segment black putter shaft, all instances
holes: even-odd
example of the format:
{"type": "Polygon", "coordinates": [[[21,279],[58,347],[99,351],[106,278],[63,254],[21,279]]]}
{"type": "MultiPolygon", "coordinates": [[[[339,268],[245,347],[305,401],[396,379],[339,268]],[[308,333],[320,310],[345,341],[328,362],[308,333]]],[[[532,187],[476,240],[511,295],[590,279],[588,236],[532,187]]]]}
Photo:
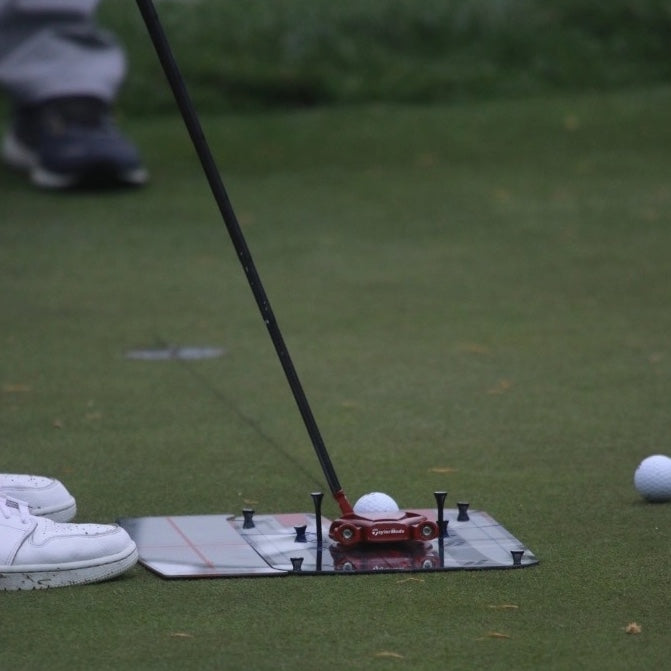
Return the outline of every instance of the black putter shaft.
{"type": "Polygon", "coordinates": [[[352,509],[343,491],[282,335],[252,257],[206,139],[193,104],[152,0],[136,0],[141,14],[163,70],[171,88],[182,117],[206,176],[213,196],[217,204],[274,346],[329,487],[343,514],[351,513],[352,509]]]}

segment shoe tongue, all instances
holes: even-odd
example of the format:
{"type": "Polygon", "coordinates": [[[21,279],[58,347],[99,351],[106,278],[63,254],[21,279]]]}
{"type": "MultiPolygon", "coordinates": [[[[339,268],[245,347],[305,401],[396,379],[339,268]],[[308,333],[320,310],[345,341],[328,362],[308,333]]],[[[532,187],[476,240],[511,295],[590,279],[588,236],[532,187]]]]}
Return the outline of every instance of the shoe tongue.
{"type": "Polygon", "coordinates": [[[23,523],[27,523],[30,514],[27,503],[19,500],[7,497],[0,497],[0,507],[3,508],[3,513],[6,518],[9,516],[18,516],[23,523]]]}
{"type": "Polygon", "coordinates": [[[20,510],[18,501],[10,498],[4,497],[0,497],[0,507],[2,507],[4,511],[4,516],[6,517],[9,515],[15,515],[16,513],[11,511],[15,511],[19,512],[20,510]]]}
{"type": "Polygon", "coordinates": [[[0,503],[4,505],[5,508],[14,510],[19,511],[21,510],[21,506],[28,506],[23,502],[12,498],[6,497],[2,497],[4,498],[0,498],[0,503]]]}

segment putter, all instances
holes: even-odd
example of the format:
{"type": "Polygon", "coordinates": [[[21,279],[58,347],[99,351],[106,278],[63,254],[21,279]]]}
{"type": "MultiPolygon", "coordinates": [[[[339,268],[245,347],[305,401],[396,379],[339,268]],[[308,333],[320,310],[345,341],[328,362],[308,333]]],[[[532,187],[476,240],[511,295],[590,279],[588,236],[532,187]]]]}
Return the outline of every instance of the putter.
{"type": "Polygon", "coordinates": [[[269,301],[205,136],[195,109],[152,0],[136,0],[151,40],[209,184],[213,196],[219,209],[281,364],[330,490],[343,516],[333,522],[329,533],[331,538],[348,547],[364,542],[396,542],[408,540],[432,540],[438,536],[438,526],[424,515],[408,512],[357,515],[343,491],[269,301]]]}

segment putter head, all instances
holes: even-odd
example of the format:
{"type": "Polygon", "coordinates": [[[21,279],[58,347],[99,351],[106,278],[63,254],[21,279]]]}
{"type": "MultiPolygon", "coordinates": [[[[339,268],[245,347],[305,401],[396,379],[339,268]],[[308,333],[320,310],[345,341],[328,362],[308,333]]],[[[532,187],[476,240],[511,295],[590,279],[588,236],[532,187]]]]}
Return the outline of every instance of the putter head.
{"type": "Polygon", "coordinates": [[[421,514],[412,512],[399,511],[394,512],[357,514],[353,512],[345,514],[332,522],[329,531],[329,537],[344,547],[353,547],[360,544],[383,543],[395,543],[411,541],[429,541],[438,537],[439,533],[438,524],[421,514]]]}

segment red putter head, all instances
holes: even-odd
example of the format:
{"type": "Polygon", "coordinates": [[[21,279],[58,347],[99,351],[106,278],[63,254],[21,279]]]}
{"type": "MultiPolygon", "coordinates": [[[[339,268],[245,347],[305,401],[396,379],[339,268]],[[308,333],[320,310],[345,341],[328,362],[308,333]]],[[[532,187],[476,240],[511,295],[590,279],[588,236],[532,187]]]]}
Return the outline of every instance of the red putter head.
{"type": "Polygon", "coordinates": [[[352,547],[360,544],[381,543],[396,543],[410,541],[429,541],[435,539],[438,535],[438,525],[421,514],[403,511],[384,513],[369,513],[357,514],[352,507],[342,489],[333,493],[343,515],[331,524],[329,531],[329,537],[345,547],[352,547]]]}

